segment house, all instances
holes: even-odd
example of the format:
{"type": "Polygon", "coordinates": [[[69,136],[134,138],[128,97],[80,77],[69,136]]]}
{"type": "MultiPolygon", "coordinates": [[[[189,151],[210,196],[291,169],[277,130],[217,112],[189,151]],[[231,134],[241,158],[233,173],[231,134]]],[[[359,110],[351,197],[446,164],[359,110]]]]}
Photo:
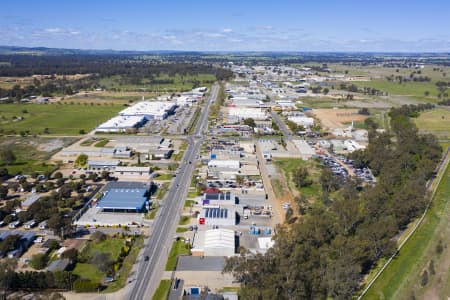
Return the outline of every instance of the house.
{"type": "Polygon", "coordinates": [[[59,259],[50,263],[50,264],[47,269],[50,272],[55,272],[59,271],[61,272],[66,270],[70,263],[70,260],[68,259],[59,259]]]}

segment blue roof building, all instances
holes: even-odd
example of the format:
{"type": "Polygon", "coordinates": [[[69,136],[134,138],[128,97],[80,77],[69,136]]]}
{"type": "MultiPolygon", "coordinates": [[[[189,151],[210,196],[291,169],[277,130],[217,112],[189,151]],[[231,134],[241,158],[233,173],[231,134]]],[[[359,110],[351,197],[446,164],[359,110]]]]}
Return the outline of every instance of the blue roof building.
{"type": "Polygon", "coordinates": [[[148,193],[149,189],[146,185],[138,183],[133,183],[117,182],[117,184],[109,184],[105,187],[105,191],[103,196],[97,204],[97,207],[103,209],[103,211],[116,212],[142,212],[148,199],[148,193]]]}

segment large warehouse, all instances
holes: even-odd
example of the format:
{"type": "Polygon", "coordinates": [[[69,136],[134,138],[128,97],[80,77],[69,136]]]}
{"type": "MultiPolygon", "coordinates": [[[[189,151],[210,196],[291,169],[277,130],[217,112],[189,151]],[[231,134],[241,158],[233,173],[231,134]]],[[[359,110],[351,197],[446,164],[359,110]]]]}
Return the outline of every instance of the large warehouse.
{"type": "Polygon", "coordinates": [[[222,256],[229,257],[235,255],[236,249],[236,243],[238,238],[235,234],[234,230],[226,229],[215,229],[197,232],[197,236],[194,240],[194,244],[191,250],[191,254],[194,256],[222,256]]]}
{"type": "Polygon", "coordinates": [[[127,212],[138,213],[143,212],[148,200],[148,194],[150,187],[147,183],[133,182],[111,182],[106,185],[103,194],[95,207],[100,208],[105,212],[127,212]]]}
{"type": "Polygon", "coordinates": [[[175,111],[176,104],[172,102],[154,101],[148,102],[150,101],[142,101],[144,102],[139,102],[134,105],[123,110],[118,114],[121,116],[140,116],[144,117],[148,120],[162,120],[175,111]]]}

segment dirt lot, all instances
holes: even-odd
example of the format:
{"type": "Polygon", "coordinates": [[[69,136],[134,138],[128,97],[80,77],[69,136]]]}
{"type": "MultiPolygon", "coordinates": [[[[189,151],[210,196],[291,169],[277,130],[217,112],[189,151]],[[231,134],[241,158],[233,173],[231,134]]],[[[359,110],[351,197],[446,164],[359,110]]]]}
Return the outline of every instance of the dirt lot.
{"type": "Polygon", "coordinates": [[[361,121],[365,120],[368,116],[358,114],[358,109],[314,109],[312,112],[315,117],[319,119],[323,127],[330,129],[340,128],[347,127],[346,123],[353,121],[361,121]]]}

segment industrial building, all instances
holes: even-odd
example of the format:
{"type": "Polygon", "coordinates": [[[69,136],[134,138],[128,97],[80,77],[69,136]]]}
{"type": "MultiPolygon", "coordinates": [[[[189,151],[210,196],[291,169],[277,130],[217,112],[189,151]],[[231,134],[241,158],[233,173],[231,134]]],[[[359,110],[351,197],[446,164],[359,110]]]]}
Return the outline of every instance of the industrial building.
{"type": "Polygon", "coordinates": [[[292,141],[297,149],[298,149],[299,153],[303,160],[307,160],[311,158],[312,156],[316,154],[314,149],[304,140],[293,139],[292,141]]]}
{"type": "Polygon", "coordinates": [[[218,206],[204,206],[198,216],[198,221],[200,225],[217,226],[234,226],[236,223],[236,212],[232,209],[225,208],[218,206]]]}
{"type": "Polygon", "coordinates": [[[255,120],[264,120],[268,119],[268,115],[266,111],[264,109],[256,108],[233,107],[231,107],[229,108],[228,109],[228,116],[231,121],[238,120],[238,121],[248,119],[246,118],[251,118],[255,120]]]}
{"type": "Polygon", "coordinates": [[[215,229],[203,231],[198,232],[194,241],[194,245],[190,252],[194,256],[222,256],[229,257],[234,255],[236,251],[236,242],[237,238],[235,234],[234,230],[219,228],[221,229],[215,229]]]}
{"type": "Polygon", "coordinates": [[[111,182],[106,185],[104,189],[103,195],[99,200],[96,205],[97,208],[101,208],[105,212],[131,212],[138,213],[142,212],[147,204],[148,196],[150,187],[147,183],[133,182],[124,182],[111,182]]]}
{"type": "Polygon", "coordinates": [[[119,165],[119,161],[117,160],[88,160],[88,166],[90,171],[112,171],[119,165]]]}
{"type": "Polygon", "coordinates": [[[314,118],[303,116],[289,116],[288,119],[288,121],[294,122],[296,124],[300,126],[303,126],[307,128],[313,126],[314,124],[314,118]]]}
{"type": "Polygon", "coordinates": [[[124,132],[142,127],[146,122],[146,118],[142,116],[124,116],[120,115],[112,118],[104,123],[100,125],[96,128],[96,132],[124,132]]]}
{"type": "Polygon", "coordinates": [[[145,117],[146,120],[161,120],[165,119],[169,115],[174,113],[176,106],[176,104],[172,102],[162,101],[143,101],[137,103],[134,105],[123,110],[118,114],[121,116],[138,116],[145,117]]]}
{"type": "Polygon", "coordinates": [[[236,204],[236,200],[237,200],[236,196],[232,193],[228,192],[223,193],[219,192],[214,192],[216,193],[204,193],[202,197],[202,204],[205,205],[232,205],[236,204]]]}

